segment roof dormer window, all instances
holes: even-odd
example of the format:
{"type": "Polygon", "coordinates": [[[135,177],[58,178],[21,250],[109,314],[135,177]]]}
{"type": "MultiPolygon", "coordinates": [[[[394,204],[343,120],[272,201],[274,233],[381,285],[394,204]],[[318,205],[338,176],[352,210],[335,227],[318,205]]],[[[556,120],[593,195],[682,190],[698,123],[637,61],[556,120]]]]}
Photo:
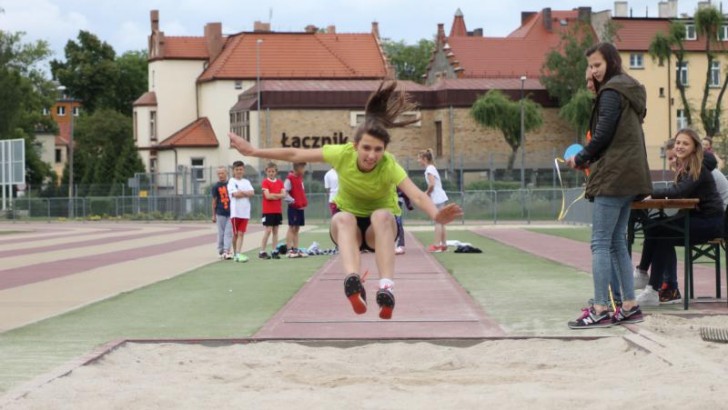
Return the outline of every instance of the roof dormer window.
{"type": "Polygon", "coordinates": [[[685,26],[686,34],[685,32],[686,38],[685,36],[686,40],[697,40],[697,34],[695,24],[686,24],[685,26]]]}

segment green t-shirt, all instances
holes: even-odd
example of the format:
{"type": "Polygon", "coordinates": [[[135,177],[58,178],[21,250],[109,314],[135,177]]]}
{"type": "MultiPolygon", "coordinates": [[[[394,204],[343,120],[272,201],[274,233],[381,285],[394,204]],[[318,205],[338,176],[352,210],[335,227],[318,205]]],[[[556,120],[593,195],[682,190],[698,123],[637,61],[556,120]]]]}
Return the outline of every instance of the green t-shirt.
{"type": "Polygon", "coordinates": [[[363,172],[358,169],[357,162],[357,153],[352,142],[341,145],[324,145],[323,151],[324,160],[336,169],[339,180],[339,189],[334,201],[339,209],[363,217],[370,216],[376,209],[390,209],[395,216],[401,214],[397,199],[396,188],[407,176],[406,172],[397,162],[392,154],[386,152],[371,172],[363,172]]]}

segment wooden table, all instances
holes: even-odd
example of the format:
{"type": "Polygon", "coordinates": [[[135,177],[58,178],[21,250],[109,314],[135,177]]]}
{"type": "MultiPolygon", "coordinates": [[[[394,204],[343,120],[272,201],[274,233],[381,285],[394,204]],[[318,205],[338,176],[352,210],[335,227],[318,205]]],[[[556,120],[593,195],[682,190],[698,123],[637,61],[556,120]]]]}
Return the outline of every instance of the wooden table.
{"type": "MultiPolygon", "coordinates": [[[[651,219],[650,224],[646,227],[662,226],[666,226],[673,229],[678,233],[684,233],[684,281],[685,283],[683,293],[684,309],[687,310],[690,297],[690,292],[689,281],[692,276],[692,264],[691,257],[689,219],[690,221],[690,212],[685,212],[684,225],[682,229],[678,229],[668,224],[670,219],[665,218],[651,219]]],[[[658,210],[661,214],[667,209],[687,210],[696,209],[700,199],[694,198],[686,199],[648,199],[640,201],[636,201],[631,204],[631,210],[658,210]]],[[[628,249],[631,258],[631,250],[635,237],[636,231],[644,231],[646,226],[636,223],[639,221],[631,219],[628,225],[628,249]]]]}

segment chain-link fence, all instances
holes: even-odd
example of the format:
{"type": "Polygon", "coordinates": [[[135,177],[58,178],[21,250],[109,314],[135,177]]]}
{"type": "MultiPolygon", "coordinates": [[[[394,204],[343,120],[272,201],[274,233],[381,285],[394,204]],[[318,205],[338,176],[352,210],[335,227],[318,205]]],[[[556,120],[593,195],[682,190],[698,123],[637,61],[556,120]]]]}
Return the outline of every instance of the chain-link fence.
{"type": "MultiPolygon", "coordinates": [[[[68,197],[54,197],[50,198],[32,197],[13,198],[10,210],[6,212],[6,218],[16,220],[54,220],[71,217],[84,220],[105,219],[153,220],[207,220],[211,218],[211,197],[207,195],[188,195],[166,196],[150,196],[78,197],[70,201],[68,197]]],[[[456,202],[462,206],[465,214],[460,223],[497,223],[501,221],[555,221],[561,210],[563,192],[559,189],[528,189],[524,190],[495,190],[447,192],[451,202],[456,202]]],[[[327,195],[323,193],[308,193],[309,202],[306,212],[307,220],[325,222],[330,218],[327,195]]],[[[418,210],[410,211],[403,210],[405,220],[414,220],[426,221],[428,216],[418,210]]],[[[259,195],[251,200],[253,221],[261,216],[261,203],[259,195]]],[[[584,217],[569,219],[570,223],[588,221],[584,217]]],[[[575,214],[579,206],[574,206],[570,212],[575,214]]]]}

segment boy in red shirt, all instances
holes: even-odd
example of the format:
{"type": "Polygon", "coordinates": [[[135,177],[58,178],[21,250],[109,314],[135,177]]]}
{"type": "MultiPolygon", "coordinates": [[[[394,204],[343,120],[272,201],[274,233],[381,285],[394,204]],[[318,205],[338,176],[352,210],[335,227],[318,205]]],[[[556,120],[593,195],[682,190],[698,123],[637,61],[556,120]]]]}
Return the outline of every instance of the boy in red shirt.
{"type": "Polygon", "coordinates": [[[278,239],[278,229],[282,222],[282,200],[286,195],[283,181],[277,179],[278,169],[275,163],[269,162],[265,169],[267,178],[263,180],[261,185],[263,194],[262,205],[262,223],[265,227],[265,232],[262,239],[261,250],[259,253],[259,258],[264,259],[280,259],[276,246],[278,239]],[[270,256],[266,251],[268,239],[272,233],[272,241],[271,245],[272,251],[270,256]]]}
{"type": "Polygon", "coordinates": [[[284,184],[284,188],[288,195],[285,200],[288,202],[288,220],[289,226],[286,237],[286,241],[288,252],[287,257],[292,258],[305,257],[309,255],[299,250],[299,235],[300,227],[305,225],[304,213],[304,209],[307,205],[307,199],[304,188],[303,179],[305,172],[306,162],[301,163],[294,163],[293,169],[288,175],[284,184]]]}

